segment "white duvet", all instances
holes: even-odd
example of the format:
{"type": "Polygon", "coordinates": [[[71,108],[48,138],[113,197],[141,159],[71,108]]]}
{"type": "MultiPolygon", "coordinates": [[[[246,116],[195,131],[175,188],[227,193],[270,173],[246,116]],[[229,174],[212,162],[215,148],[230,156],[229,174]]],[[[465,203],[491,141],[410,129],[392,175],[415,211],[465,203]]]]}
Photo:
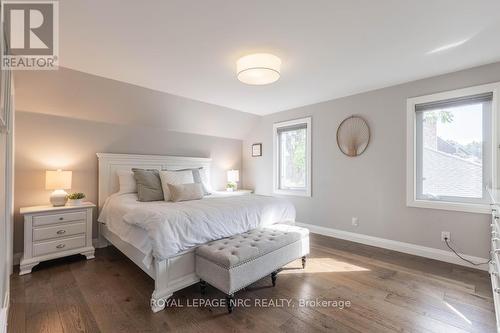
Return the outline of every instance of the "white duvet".
{"type": "MultiPolygon", "coordinates": [[[[284,199],[257,195],[227,196],[209,196],[203,199],[176,203],[168,202],[159,202],[145,203],[137,202],[136,195],[129,194],[111,198],[106,204],[98,221],[106,223],[112,232],[118,228],[117,218],[111,218],[118,213],[126,224],[136,226],[145,231],[149,239],[153,256],[160,259],[171,257],[192,247],[214,240],[245,232],[263,226],[279,223],[289,223],[295,221],[295,208],[290,202],[284,199]],[[115,201],[122,201],[120,205],[115,201]],[[125,206],[123,201],[128,202],[125,206]]],[[[127,234],[133,233],[129,229],[127,234]]]]}

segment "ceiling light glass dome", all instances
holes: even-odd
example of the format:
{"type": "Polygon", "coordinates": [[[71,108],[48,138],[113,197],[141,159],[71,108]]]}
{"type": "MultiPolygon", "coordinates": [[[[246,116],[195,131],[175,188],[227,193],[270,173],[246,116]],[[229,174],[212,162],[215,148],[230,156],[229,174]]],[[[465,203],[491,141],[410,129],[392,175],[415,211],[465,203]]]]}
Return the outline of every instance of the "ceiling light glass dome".
{"type": "Polygon", "coordinates": [[[265,53],[258,53],[245,56],[241,58],[237,61],[237,77],[241,82],[252,85],[263,85],[272,83],[276,81],[280,78],[281,59],[274,55],[265,53]]]}

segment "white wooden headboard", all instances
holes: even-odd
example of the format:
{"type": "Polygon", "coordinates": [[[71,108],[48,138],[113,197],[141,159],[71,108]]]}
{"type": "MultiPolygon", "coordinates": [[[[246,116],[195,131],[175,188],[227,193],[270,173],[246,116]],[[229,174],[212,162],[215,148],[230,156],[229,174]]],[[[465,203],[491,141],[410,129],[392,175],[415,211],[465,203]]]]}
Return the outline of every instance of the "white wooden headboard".
{"type": "Polygon", "coordinates": [[[122,154],[102,153],[97,153],[98,161],[98,196],[99,208],[102,208],[107,197],[119,190],[118,178],[116,172],[119,170],[130,170],[133,168],[156,169],[160,170],[164,169],[175,170],[180,169],[202,167],[207,170],[208,181],[210,182],[210,172],[211,158],[184,157],[174,156],[150,155],[122,154]]]}

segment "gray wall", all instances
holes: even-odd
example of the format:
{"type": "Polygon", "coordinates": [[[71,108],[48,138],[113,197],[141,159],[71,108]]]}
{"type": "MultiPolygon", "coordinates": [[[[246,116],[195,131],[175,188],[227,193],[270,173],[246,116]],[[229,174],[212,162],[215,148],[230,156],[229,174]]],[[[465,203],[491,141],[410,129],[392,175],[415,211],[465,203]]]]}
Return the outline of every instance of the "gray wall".
{"type": "MultiPolygon", "coordinates": [[[[19,212],[19,207],[47,204],[50,192],[44,189],[45,170],[59,168],[73,170],[73,191],[81,191],[87,194],[89,200],[97,203],[97,163],[96,152],[155,154],[200,157],[211,157],[213,161],[213,185],[217,188],[224,188],[227,169],[241,169],[241,140],[237,138],[245,135],[245,128],[250,128],[259,117],[216,106],[161,93],[147,89],[66,69],[58,71],[16,72],[16,128],[15,175],[15,211],[19,212]],[[197,133],[218,134],[227,138],[195,134],[197,133]]],[[[22,252],[23,236],[22,217],[17,213],[15,220],[15,252],[22,252]]],[[[98,234],[94,225],[94,238],[98,234]]]]}
{"type": "Polygon", "coordinates": [[[450,231],[452,240],[458,250],[470,255],[488,258],[489,244],[489,216],[485,215],[406,207],[406,98],[487,83],[500,81],[500,63],[490,65],[409,83],[269,115],[261,118],[243,144],[244,186],[255,189],[257,193],[272,194],[272,126],[275,122],[308,116],[312,116],[313,161],[312,186],[313,197],[309,198],[289,197],[296,206],[299,222],[348,231],[440,249],[446,249],[440,238],[441,231],[450,231]],[[365,154],[357,158],[348,158],[339,151],[336,144],[336,130],[341,121],[352,114],[357,114],[366,118],[372,130],[372,140],[365,154]],[[263,142],[263,157],[251,157],[251,144],[263,142]],[[350,220],[354,216],[359,217],[359,227],[353,227],[350,220]]]}
{"type": "Polygon", "coordinates": [[[55,115],[71,118],[131,126],[156,128],[173,131],[239,139],[243,139],[248,133],[258,116],[157,91],[61,67],[56,71],[16,71],[15,75],[16,95],[16,110],[55,115]]]}

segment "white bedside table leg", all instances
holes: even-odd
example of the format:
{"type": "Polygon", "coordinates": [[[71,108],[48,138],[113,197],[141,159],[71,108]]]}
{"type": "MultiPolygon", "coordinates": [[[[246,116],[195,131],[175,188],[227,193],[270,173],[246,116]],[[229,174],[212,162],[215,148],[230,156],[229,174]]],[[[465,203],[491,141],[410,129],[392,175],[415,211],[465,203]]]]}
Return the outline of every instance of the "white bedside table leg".
{"type": "Polygon", "coordinates": [[[91,250],[91,251],[82,252],[81,254],[85,256],[87,260],[93,259],[96,257],[94,256],[95,250],[91,250]]]}
{"type": "Polygon", "coordinates": [[[33,262],[35,263],[24,264],[20,264],[20,270],[19,275],[21,275],[30,274],[32,270],[33,267],[39,264],[39,262],[33,262]]]}

